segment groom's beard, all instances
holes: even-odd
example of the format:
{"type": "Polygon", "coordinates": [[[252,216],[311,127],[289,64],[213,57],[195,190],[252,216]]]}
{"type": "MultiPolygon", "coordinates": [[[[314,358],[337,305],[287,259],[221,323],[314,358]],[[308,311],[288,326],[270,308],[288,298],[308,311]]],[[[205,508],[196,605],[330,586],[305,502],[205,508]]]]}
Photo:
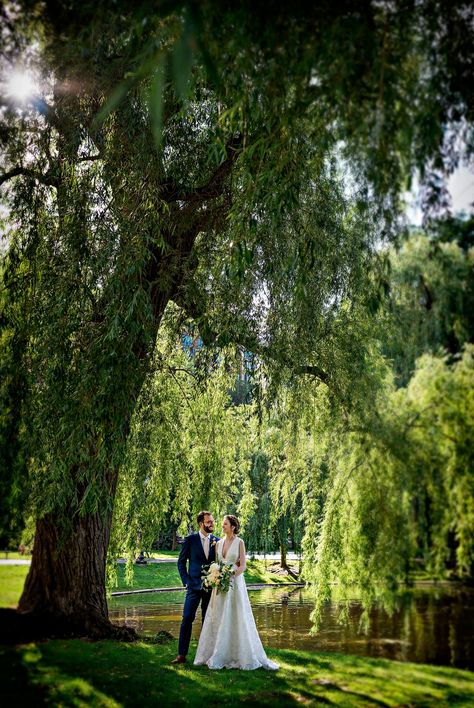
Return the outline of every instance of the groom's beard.
{"type": "Polygon", "coordinates": [[[206,533],[212,533],[213,527],[212,525],[211,527],[203,524],[203,528],[206,533]]]}

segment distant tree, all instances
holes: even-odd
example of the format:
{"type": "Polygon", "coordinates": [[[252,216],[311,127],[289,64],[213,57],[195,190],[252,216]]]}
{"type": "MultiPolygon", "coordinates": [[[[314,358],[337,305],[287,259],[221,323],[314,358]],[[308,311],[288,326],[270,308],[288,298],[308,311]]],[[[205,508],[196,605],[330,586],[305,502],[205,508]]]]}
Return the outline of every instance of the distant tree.
{"type": "Polygon", "coordinates": [[[253,452],[250,462],[248,474],[243,483],[243,493],[240,503],[239,511],[245,523],[245,537],[246,545],[250,554],[261,553],[267,554],[274,551],[273,530],[271,520],[272,505],[271,500],[271,494],[268,473],[268,457],[264,450],[258,449],[253,452]]]}
{"type": "Polygon", "coordinates": [[[456,356],[465,344],[474,342],[474,248],[468,245],[473,224],[467,221],[451,219],[436,223],[431,235],[420,231],[412,233],[399,250],[391,254],[390,300],[391,309],[384,312],[388,335],[383,351],[393,362],[398,381],[405,386],[414,371],[415,360],[424,353],[435,353],[445,352],[456,356]]]}
{"type": "Polygon", "coordinates": [[[471,214],[469,217],[455,216],[448,216],[442,219],[438,220],[431,224],[430,233],[431,239],[436,243],[455,243],[466,252],[474,247],[474,218],[471,214]]]}

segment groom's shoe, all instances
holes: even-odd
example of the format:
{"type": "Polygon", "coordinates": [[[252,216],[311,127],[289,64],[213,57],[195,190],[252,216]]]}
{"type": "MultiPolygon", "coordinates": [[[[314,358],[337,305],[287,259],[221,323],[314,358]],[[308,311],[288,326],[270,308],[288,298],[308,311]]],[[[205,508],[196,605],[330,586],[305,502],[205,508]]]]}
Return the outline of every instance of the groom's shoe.
{"type": "Polygon", "coordinates": [[[177,657],[170,663],[175,664],[182,664],[186,662],[186,657],[182,655],[177,655],[177,657]]]}

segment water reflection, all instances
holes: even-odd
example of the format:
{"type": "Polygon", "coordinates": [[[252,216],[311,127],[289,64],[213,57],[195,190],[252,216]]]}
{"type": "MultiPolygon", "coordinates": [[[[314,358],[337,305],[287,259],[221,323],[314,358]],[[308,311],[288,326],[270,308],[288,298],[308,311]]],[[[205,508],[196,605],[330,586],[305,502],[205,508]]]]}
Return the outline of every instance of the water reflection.
{"type": "MultiPolygon", "coordinates": [[[[396,611],[390,616],[380,608],[370,613],[370,629],[367,635],[358,632],[362,609],[358,601],[350,602],[348,625],[338,624],[338,607],[336,603],[327,603],[324,609],[321,631],[315,636],[309,635],[312,601],[309,592],[303,589],[272,588],[250,591],[250,597],[260,635],[265,645],[276,648],[293,648],[317,651],[334,651],[408,661],[446,665],[474,669],[474,589],[445,584],[420,586],[399,596],[396,611]]],[[[152,595],[130,596],[114,599],[110,602],[110,614],[113,621],[125,623],[137,629],[140,633],[153,634],[163,629],[178,637],[184,593],[158,593],[152,595]]],[[[193,632],[194,639],[199,637],[200,621],[196,620],[193,632]]]]}

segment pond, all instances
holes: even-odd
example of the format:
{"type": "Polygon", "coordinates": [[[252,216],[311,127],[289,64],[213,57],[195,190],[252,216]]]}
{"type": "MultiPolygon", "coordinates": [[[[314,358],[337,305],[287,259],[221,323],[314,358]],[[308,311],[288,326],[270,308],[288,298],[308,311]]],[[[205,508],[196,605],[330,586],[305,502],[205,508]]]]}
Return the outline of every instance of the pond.
{"type": "MultiPolygon", "coordinates": [[[[313,606],[310,593],[302,588],[268,588],[248,591],[256,621],[264,646],[276,648],[291,648],[315,651],[333,651],[407,661],[436,664],[474,670],[474,589],[446,583],[442,584],[423,584],[401,594],[398,599],[397,609],[391,617],[382,608],[371,611],[369,634],[359,633],[359,622],[362,612],[361,604],[355,600],[350,603],[348,625],[342,625],[337,622],[338,608],[337,603],[326,603],[320,632],[313,637],[309,633],[311,623],[309,617],[313,606]]],[[[112,599],[109,604],[111,620],[132,626],[141,633],[152,635],[164,629],[178,638],[184,595],[183,591],[139,595],[131,595],[112,599]]],[[[197,639],[200,631],[200,616],[193,627],[193,637],[197,639]]]]}

